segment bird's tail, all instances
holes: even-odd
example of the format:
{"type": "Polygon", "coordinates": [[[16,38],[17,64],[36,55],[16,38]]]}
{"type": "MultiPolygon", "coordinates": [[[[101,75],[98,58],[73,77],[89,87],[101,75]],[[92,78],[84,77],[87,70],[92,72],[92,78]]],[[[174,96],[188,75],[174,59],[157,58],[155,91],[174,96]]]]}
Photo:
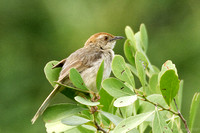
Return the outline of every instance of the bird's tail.
{"type": "Polygon", "coordinates": [[[58,91],[59,93],[59,91],[61,87],[62,86],[60,86],[56,84],[56,85],[53,90],[44,101],[40,107],[37,111],[35,115],[34,116],[31,121],[33,125],[34,123],[40,115],[44,114],[43,113],[46,109],[52,100],[53,98],[57,93],[58,91]]]}

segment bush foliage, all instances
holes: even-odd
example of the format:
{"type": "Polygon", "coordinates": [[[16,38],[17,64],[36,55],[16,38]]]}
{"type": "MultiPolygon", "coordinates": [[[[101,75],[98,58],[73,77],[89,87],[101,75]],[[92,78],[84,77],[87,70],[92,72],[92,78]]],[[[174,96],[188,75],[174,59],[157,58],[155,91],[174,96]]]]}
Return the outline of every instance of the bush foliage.
{"type": "MultiPolygon", "coordinates": [[[[70,69],[70,79],[75,87],[65,86],[67,88],[62,93],[69,98],[74,99],[74,104],[70,103],[65,103],[53,105],[47,108],[43,115],[44,120],[47,132],[84,133],[102,132],[123,133],[127,132],[132,133],[141,133],[145,132],[162,133],[181,133],[183,129],[188,132],[192,131],[196,113],[200,99],[199,93],[195,94],[191,104],[189,126],[179,110],[181,109],[182,100],[183,80],[179,80],[177,69],[170,59],[164,63],[161,70],[152,64],[151,63],[146,54],[148,47],[148,38],[146,29],[144,24],[142,24],[139,30],[135,35],[132,29],[128,26],[125,29],[127,39],[124,44],[124,53],[128,62],[128,64],[123,57],[119,55],[115,55],[112,64],[112,71],[115,77],[111,77],[102,81],[104,63],[103,61],[100,67],[96,79],[96,84],[98,92],[95,96],[90,93],[89,89],[85,85],[80,75],[76,69],[70,69]],[[141,82],[139,83],[135,82],[136,77],[141,82]],[[96,101],[94,97],[100,97],[100,100],[96,101]],[[182,123],[185,127],[185,129],[180,128],[182,123]],[[141,86],[137,88],[136,86],[141,86]]],[[[45,67],[45,74],[49,82],[54,86],[59,75],[60,69],[61,68],[51,69],[52,63],[56,64],[57,61],[50,61],[45,67]]]]}

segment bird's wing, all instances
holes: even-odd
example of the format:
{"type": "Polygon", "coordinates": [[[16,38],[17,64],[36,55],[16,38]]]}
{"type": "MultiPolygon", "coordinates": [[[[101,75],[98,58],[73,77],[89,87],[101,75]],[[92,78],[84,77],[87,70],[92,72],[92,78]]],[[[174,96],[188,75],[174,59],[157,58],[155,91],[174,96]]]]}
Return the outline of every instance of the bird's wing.
{"type": "Polygon", "coordinates": [[[66,60],[67,59],[64,59],[62,60],[52,67],[52,69],[59,67],[62,67],[64,64],[66,60]]]}
{"type": "Polygon", "coordinates": [[[92,49],[93,50],[89,49],[82,48],[78,50],[69,56],[66,60],[64,64],[60,73],[59,79],[58,82],[62,82],[61,83],[67,79],[68,77],[69,79],[69,73],[71,68],[76,68],[79,73],[83,71],[88,68],[92,67],[93,63],[91,63],[101,58],[102,52],[100,51],[96,51],[92,49]]]}
{"type": "Polygon", "coordinates": [[[88,66],[84,65],[82,61],[78,60],[75,61],[69,64],[63,66],[63,68],[60,73],[60,75],[58,81],[59,82],[64,83],[62,82],[66,82],[64,81],[69,78],[69,73],[71,68],[73,68],[77,69],[78,72],[80,72],[84,70],[90,66],[88,66]]]}

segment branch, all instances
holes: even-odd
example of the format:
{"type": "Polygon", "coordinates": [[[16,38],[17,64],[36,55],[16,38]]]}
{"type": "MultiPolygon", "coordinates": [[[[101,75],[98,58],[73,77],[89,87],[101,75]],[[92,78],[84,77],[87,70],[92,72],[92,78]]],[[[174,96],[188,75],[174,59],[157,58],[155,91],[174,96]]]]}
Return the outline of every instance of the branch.
{"type": "Polygon", "coordinates": [[[178,115],[178,113],[172,110],[170,109],[172,108],[166,108],[159,104],[160,103],[155,103],[147,99],[144,95],[139,95],[139,94],[137,95],[141,97],[145,99],[140,99],[142,100],[150,103],[154,105],[154,106],[158,106],[159,107],[163,109],[161,110],[165,110],[170,112],[176,115],[178,115]]]}
{"type": "Polygon", "coordinates": [[[191,133],[189,129],[186,121],[179,110],[175,99],[174,97],[173,99],[177,109],[178,115],[180,117],[184,124],[187,131],[187,133],[191,133]]]}
{"type": "Polygon", "coordinates": [[[175,99],[173,99],[177,109],[177,112],[176,112],[172,110],[170,109],[172,108],[166,108],[161,105],[157,103],[155,103],[149,100],[144,96],[146,95],[141,95],[137,93],[136,92],[137,96],[143,97],[141,98],[144,98],[140,100],[142,100],[150,103],[154,105],[154,106],[158,106],[163,110],[169,111],[170,112],[174,114],[179,116],[183,122],[187,131],[187,133],[191,133],[189,129],[186,121],[179,110],[177,105],[175,99]]]}
{"type": "Polygon", "coordinates": [[[98,124],[94,119],[94,123],[97,128],[97,130],[104,132],[102,133],[107,133],[107,131],[105,131],[102,127],[98,125],[98,124]]]}

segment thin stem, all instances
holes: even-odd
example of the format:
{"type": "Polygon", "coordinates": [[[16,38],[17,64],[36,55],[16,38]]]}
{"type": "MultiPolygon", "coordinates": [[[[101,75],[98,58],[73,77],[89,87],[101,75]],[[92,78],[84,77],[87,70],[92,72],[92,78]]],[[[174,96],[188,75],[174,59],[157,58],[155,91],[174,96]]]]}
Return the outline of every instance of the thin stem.
{"type": "Polygon", "coordinates": [[[174,97],[173,99],[177,109],[178,115],[181,119],[182,120],[187,131],[187,133],[191,133],[189,129],[186,121],[182,115],[178,108],[178,106],[174,97]]]}
{"type": "Polygon", "coordinates": [[[141,96],[142,95],[137,95],[143,98],[145,99],[142,99],[142,100],[150,103],[154,105],[154,106],[158,106],[164,110],[168,111],[176,115],[178,115],[178,113],[174,111],[169,108],[166,108],[159,104],[160,103],[155,103],[149,100],[143,95],[141,96]]]}
{"type": "Polygon", "coordinates": [[[172,108],[166,108],[161,105],[157,103],[155,103],[149,100],[143,95],[137,94],[137,96],[139,96],[143,98],[144,99],[140,99],[142,100],[150,103],[154,105],[154,106],[158,106],[163,110],[169,111],[170,112],[174,114],[179,116],[183,122],[187,131],[187,133],[191,133],[189,129],[186,121],[179,110],[177,105],[175,99],[173,99],[177,109],[177,112],[176,112],[172,110],[170,109],[172,108]]]}
{"type": "MultiPolygon", "coordinates": [[[[92,106],[90,110],[91,112],[93,117],[93,121],[97,129],[98,130],[103,132],[104,133],[109,133],[106,131],[99,125],[98,124],[96,120],[95,113],[97,112],[98,108],[97,106],[93,106],[93,108],[92,106]]],[[[92,99],[90,100],[93,102],[95,102],[99,100],[100,99],[99,95],[94,94],[92,99]]]]}
{"type": "Polygon", "coordinates": [[[98,125],[98,124],[94,119],[94,123],[97,129],[98,130],[104,132],[102,133],[107,133],[107,131],[105,131],[102,127],[98,125]]]}

